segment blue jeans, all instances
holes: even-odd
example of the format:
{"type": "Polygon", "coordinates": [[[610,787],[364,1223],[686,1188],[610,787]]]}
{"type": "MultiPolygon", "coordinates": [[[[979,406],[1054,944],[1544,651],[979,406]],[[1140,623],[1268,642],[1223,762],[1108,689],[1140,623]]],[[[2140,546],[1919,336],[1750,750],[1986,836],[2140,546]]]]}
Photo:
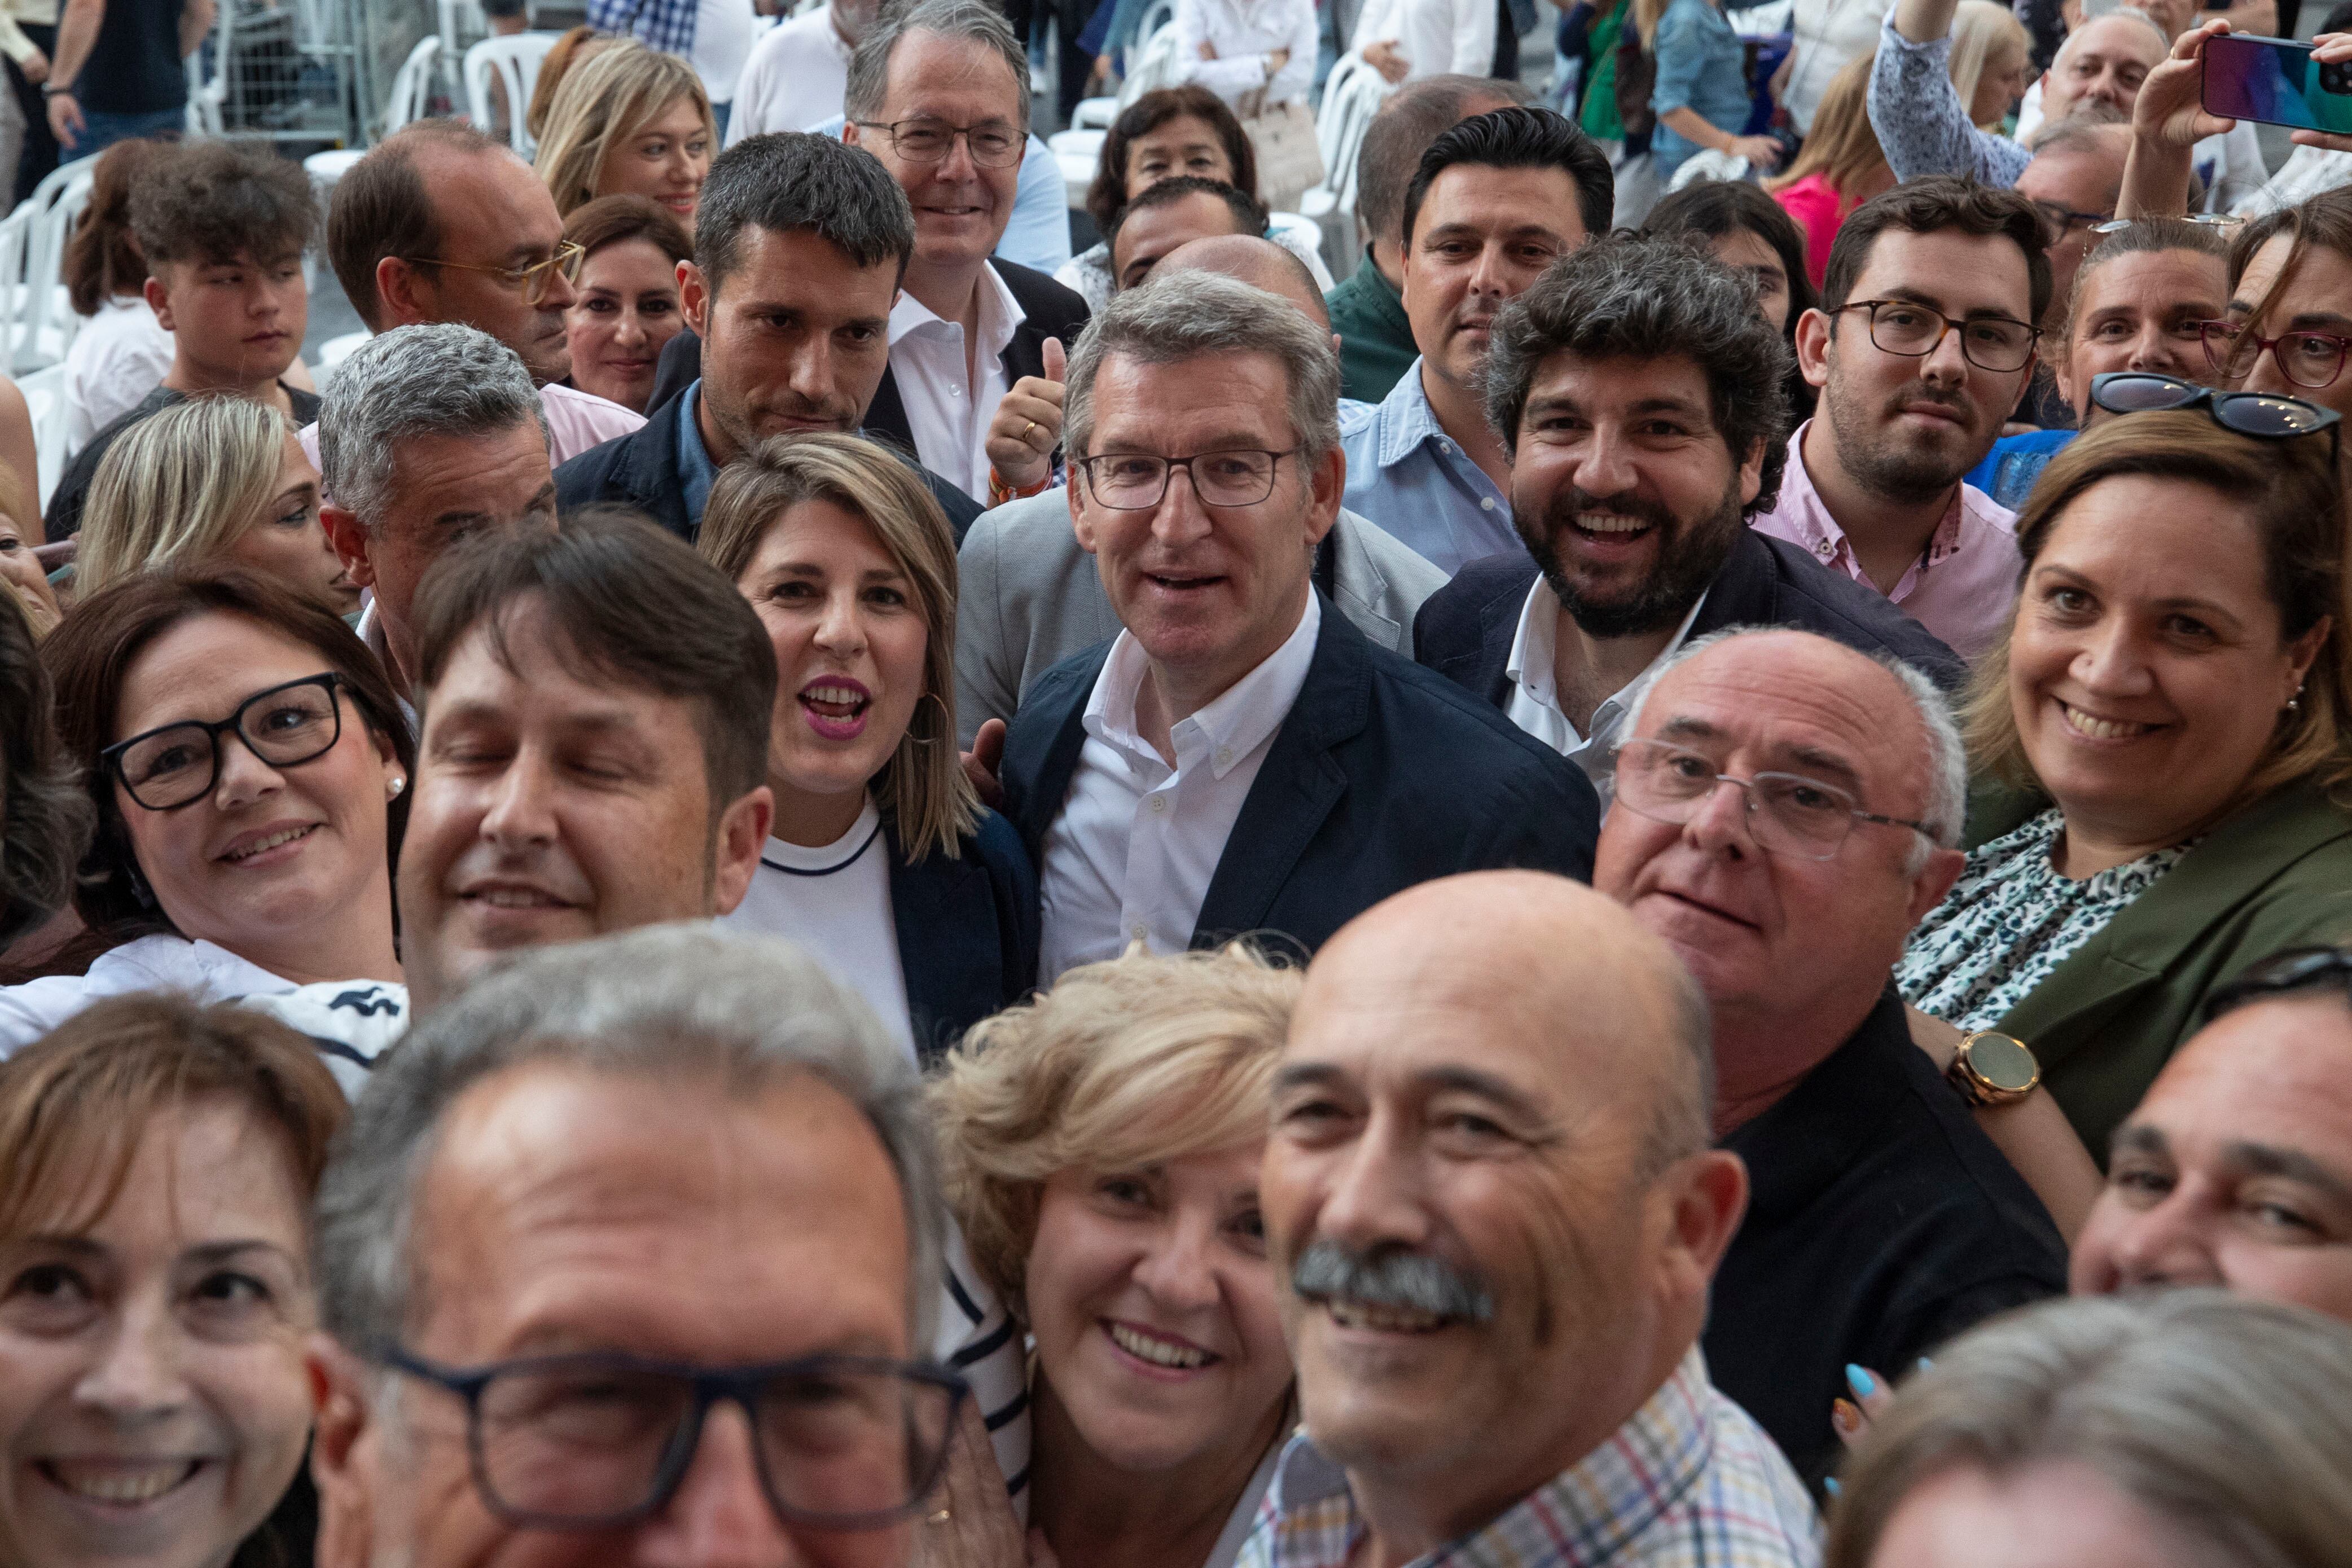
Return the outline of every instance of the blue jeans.
{"type": "Polygon", "coordinates": [[[135,113],[84,111],[84,125],[77,140],[62,144],[62,154],[68,160],[91,156],[118,142],[139,138],[160,136],[185,130],[186,109],[183,106],[167,110],[135,113]]]}

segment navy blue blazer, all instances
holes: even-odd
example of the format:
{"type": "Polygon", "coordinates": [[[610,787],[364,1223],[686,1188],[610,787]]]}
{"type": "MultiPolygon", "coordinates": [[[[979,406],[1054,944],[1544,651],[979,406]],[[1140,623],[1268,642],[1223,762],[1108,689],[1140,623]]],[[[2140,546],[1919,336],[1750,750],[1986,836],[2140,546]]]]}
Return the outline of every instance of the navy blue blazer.
{"type": "Polygon", "coordinates": [[[927,1070],[975,1023],[1024,998],[1034,987],[1039,960],[1039,896],[1031,861],[1009,821],[982,809],[975,832],[962,841],[961,857],[951,858],[934,850],[910,866],[895,826],[885,817],[884,839],[889,856],[889,888],[898,951],[919,1058],[927,1070]]]}
{"type": "MultiPolygon", "coordinates": [[[[1967,665],[1953,651],[1884,596],[1818,563],[1806,550],[1784,540],[1745,528],[1713,583],[1688,634],[1693,639],[1732,627],[1774,627],[1811,631],[1870,654],[1890,653],[1914,665],[1948,693],[1957,694],[1967,679],[1967,665]]],[[[1413,628],[1417,660],[1499,708],[1508,707],[1512,684],[1506,671],[1520,616],[1539,570],[1530,557],[1522,552],[1471,562],[1420,608],[1413,628]]]]}
{"type": "MultiPolygon", "coordinates": [[[[1326,601],[1310,668],[1297,700],[1276,733],[1214,871],[1191,942],[1197,948],[1255,931],[1280,935],[1310,955],[1356,915],[1408,886],[1460,872],[1511,866],[1549,871],[1589,881],[1600,816],[1596,794],[1581,771],[1452,685],[1367,639],[1326,601]]],[[[1111,646],[1107,643],[1054,666],[1025,693],[1008,733],[1001,770],[1008,816],[1037,866],[1045,835],[1067,797],[1085,739],[1083,712],[1111,646]]]]}

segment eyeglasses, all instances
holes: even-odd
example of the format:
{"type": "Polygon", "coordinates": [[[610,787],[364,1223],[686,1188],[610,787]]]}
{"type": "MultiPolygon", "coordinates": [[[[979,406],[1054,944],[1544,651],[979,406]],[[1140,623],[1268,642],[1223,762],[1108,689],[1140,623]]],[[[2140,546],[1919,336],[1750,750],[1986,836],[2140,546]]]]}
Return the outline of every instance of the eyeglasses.
{"type": "Polygon", "coordinates": [[[974,164],[998,169],[1020,162],[1025,153],[1025,139],[1013,129],[994,121],[977,126],[958,126],[929,119],[913,119],[893,122],[856,121],[861,128],[884,131],[898,156],[911,162],[934,163],[949,158],[957,137],[963,137],[974,164]]]}
{"type": "MultiPolygon", "coordinates": [[[[2233,227],[2248,221],[2245,217],[2225,214],[2190,214],[2162,220],[2173,223],[2186,223],[2193,225],[2221,229],[2233,227]]],[[[2147,220],[2133,218],[2110,218],[2105,221],[2094,225],[2092,232],[2103,235],[2124,232],[2147,220]]]]}
{"type": "Polygon", "coordinates": [[[2352,997],[2352,953],[2332,946],[2289,948],[2252,965],[2233,981],[2210,993],[2203,1009],[2207,1023],[2238,1008],[2273,997],[2329,985],[2344,989],[2352,997]]]}
{"type": "Polygon", "coordinates": [[[1934,838],[1933,831],[1922,822],[1861,810],[1855,797],[1843,789],[1801,775],[1767,771],[1746,779],[1717,772],[1713,759],[1658,740],[1634,740],[1622,743],[1615,752],[1616,803],[1653,821],[1675,826],[1687,825],[1721,785],[1729,784],[1744,791],[1747,829],[1759,848],[1769,853],[1818,862],[1833,858],[1857,821],[1900,827],[1934,838]]]}
{"type": "Polygon", "coordinates": [[[2077,226],[2098,230],[2115,218],[2113,213],[2093,213],[2072,209],[2053,202],[2036,199],[2031,203],[2040,215],[2050,233],[2049,244],[2055,245],[2077,226]]]}
{"type": "Polygon", "coordinates": [[[281,769],[312,761],[333,747],[340,737],[341,710],[335,691],[350,683],[340,674],[329,672],[273,686],[249,697],[225,721],[184,720],[142,733],[101,750],[98,757],[138,806],[155,812],[179,809],[208,796],[217,780],[221,761],[220,737],[233,733],[264,763],[281,769]]]}
{"type": "Polygon", "coordinates": [[[2206,320],[2199,323],[2210,366],[2230,381],[2242,381],[2264,351],[2272,353],[2283,375],[2291,383],[2312,391],[2331,386],[2341,373],[2351,340],[2334,334],[2313,331],[2290,332],[2276,338],[2263,338],[2243,324],[2224,320],[2206,320]]]}
{"type": "Polygon", "coordinates": [[[412,266],[425,266],[481,272],[498,278],[504,287],[524,288],[528,303],[536,306],[543,302],[554,277],[560,274],[567,286],[576,284],[587,251],[576,242],[563,241],[543,260],[519,267],[458,263],[435,258],[402,258],[412,266]]]}
{"type": "Polygon", "coordinates": [[[2219,391],[2156,372],[2121,371],[2095,375],[2090,385],[2091,400],[2096,406],[2116,413],[2204,408],[2216,423],[2236,434],[2262,440],[2287,440],[2326,433],[2333,447],[2340,439],[2340,413],[2305,400],[2267,393],[2219,391]]]}
{"type": "Polygon", "coordinates": [[[529,1528],[596,1529],[646,1518],[666,1506],[691,1465],[708,1412],[719,1402],[736,1403],[749,1419],[754,1459],[767,1499],[781,1521],[829,1530],[868,1530],[898,1522],[919,1509],[942,1475],[966,1383],[944,1368],[878,1357],[824,1354],[759,1365],[714,1369],[598,1353],[521,1359],[469,1369],[446,1368],[393,1346],[381,1358],[395,1370],[438,1385],[465,1400],[472,1476],[485,1506],[508,1523],[529,1528]]]}
{"type": "Polygon", "coordinates": [[[1839,308],[1839,312],[1863,308],[1870,313],[1869,337],[1877,349],[1904,357],[1925,357],[1935,352],[1948,333],[1959,331],[1962,357],[1978,368],[1999,372],[2015,371],[2029,363],[2041,329],[2011,318],[1990,316],[1957,320],[1918,303],[1893,298],[1853,302],[1839,308]]]}
{"type": "Polygon", "coordinates": [[[1143,510],[1158,507],[1164,497],[1175,468],[1188,471],[1196,495],[1205,506],[1235,507],[1255,505],[1271,496],[1279,460],[1298,451],[1295,448],[1285,451],[1241,450],[1216,452],[1179,458],[1145,454],[1110,454],[1076,459],[1096,499],[1112,509],[1143,510]]]}

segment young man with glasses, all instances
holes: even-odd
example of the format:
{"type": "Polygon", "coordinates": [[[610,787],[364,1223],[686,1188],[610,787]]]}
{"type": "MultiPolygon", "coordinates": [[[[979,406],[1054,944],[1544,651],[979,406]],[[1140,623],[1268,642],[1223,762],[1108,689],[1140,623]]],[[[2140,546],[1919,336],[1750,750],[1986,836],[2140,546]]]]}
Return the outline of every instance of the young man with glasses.
{"type": "MultiPolygon", "coordinates": [[[[646,420],[633,411],[565,384],[572,370],[565,325],[583,253],[562,239],[562,221],[542,181],[508,147],[454,120],[420,120],[378,144],[337,183],[328,220],[328,253],[345,294],[372,332],[404,325],[442,322],[475,327],[515,350],[540,391],[554,464],[641,427],[646,420]]],[[[319,458],[315,426],[302,437],[314,465],[319,458]]]]}
{"type": "Polygon", "coordinates": [[[1167,953],[1264,929],[1310,952],[1355,915],[1401,888],[1457,871],[1514,864],[1586,877],[1598,806],[1584,777],[1483,705],[1369,640],[1313,586],[1314,552],[1338,518],[1344,467],[1337,435],[1338,365],[1328,331],[1287,302],[1220,274],[1182,270],[1114,298],[1079,342],[1068,366],[1069,514],[1078,542],[1093,554],[1119,634],[1046,672],[1024,695],[1003,747],[1004,807],[1042,873],[1042,983],[1079,964],[1118,956],[1134,942],[1167,953]]]}
{"type": "Polygon", "coordinates": [[[1747,1215],[1717,1270],[1704,1350],[1717,1385],[1758,1419],[1808,1480],[1818,1483],[1837,1454],[1830,1402],[1848,1393],[1847,1366],[1904,1368],[1973,1322],[2065,1288],[2065,1248],[2038,1199],[1972,1118],[1969,1103],[1913,1040],[1889,976],[1912,927],[1958,876],[1966,764],[1949,706],[1919,672],[1805,632],[1731,632],[1689,644],[1633,693],[1627,740],[1618,748],[1615,803],[1601,837],[1593,882],[1674,948],[1707,996],[1717,1077],[1714,1136],[1747,1164],[1752,1186],[1747,1215]]]}
{"type": "Polygon", "coordinates": [[[1820,562],[1885,595],[1966,659],[1991,646],[2009,620],[2021,564],[2011,514],[1962,479],[1986,456],[2032,377],[2053,283],[2042,218],[2026,197],[1952,177],[1913,181],[1863,205],[1842,225],[1826,270],[1821,308],[1800,319],[1795,343],[1801,372],[1821,392],[1820,412],[1792,435],[1779,503],[1753,526],[1811,551],[1820,562]]]}

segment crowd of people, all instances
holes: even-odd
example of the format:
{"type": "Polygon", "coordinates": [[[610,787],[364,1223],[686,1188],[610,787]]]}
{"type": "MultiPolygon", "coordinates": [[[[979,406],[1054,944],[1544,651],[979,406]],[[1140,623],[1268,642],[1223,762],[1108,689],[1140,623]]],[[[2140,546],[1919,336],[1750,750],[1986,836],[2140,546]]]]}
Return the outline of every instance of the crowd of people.
{"type": "Polygon", "coordinates": [[[74,242],[79,443],[43,513],[19,400],[0,430],[0,1566],[430,1568],[495,1561],[949,1568],[2352,1564],[2352,580],[2347,574],[2352,193],[2279,199],[2255,145],[2200,108],[2201,54],[2243,16],[2012,14],[1984,0],[1801,3],[1786,140],[1747,128],[1748,66],[1715,0],[1572,16],[1587,70],[1560,108],[1487,70],[1508,6],[1368,3],[1355,36],[1391,91],[1362,140],[1360,267],[1336,281],[1312,233],[1280,223],[1283,107],[1308,95],[1317,36],[1284,3],[1185,0],[1186,76],[1118,114],[1084,204],[1101,243],[1056,258],[1018,248],[1034,143],[1029,55],[989,0],[832,5],[772,31],[727,84],[667,6],[568,37],[532,104],[535,164],[475,126],[422,120],[360,158],[320,216],[299,168],[238,142],[121,141],[74,242]],[[333,367],[304,371],[305,256],[320,247],[373,335],[333,367]]]}

